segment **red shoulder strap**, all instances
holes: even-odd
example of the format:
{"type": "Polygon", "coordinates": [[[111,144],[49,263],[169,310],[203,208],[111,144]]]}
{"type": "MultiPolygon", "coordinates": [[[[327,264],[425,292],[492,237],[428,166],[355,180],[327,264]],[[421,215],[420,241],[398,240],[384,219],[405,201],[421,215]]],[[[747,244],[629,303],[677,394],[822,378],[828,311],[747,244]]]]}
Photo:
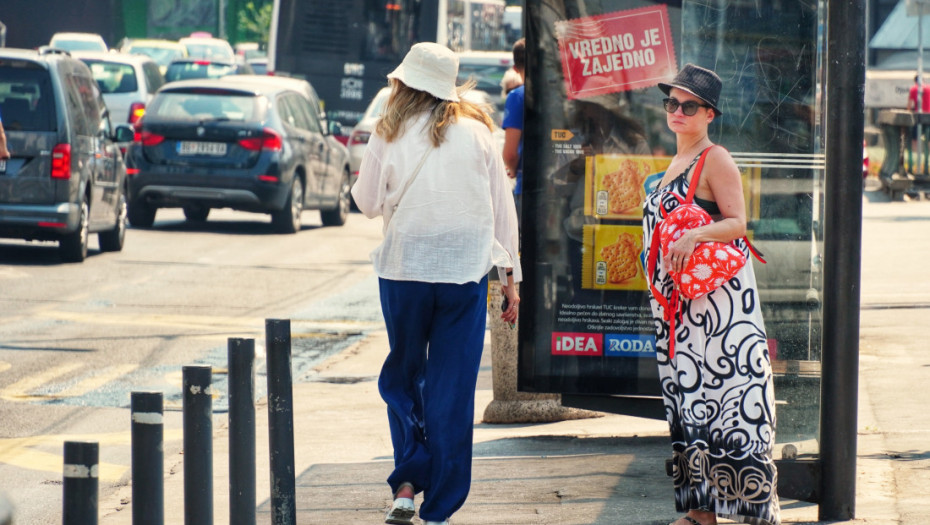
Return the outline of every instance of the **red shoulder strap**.
{"type": "Polygon", "coordinates": [[[704,163],[709,152],[715,145],[711,145],[703,151],[695,167],[689,186],[688,192],[684,203],[690,204],[693,200],[694,194],[699,183],[700,177],[704,163]]]}

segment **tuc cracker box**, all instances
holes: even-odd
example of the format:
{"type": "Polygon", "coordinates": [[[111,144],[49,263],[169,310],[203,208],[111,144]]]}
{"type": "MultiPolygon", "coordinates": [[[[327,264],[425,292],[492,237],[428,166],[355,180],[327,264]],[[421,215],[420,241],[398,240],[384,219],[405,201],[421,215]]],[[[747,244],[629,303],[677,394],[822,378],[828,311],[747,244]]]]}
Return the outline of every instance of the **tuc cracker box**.
{"type": "Polygon", "coordinates": [[[635,226],[605,225],[584,225],[584,251],[582,267],[582,288],[602,290],[647,290],[645,275],[641,261],[641,255],[643,251],[641,227],[635,226]]]}
{"type": "MultiPolygon", "coordinates": [[[[602,154],[587,158],[586,173],[585,214],[600,219],[636,219],[642,217],[642,207],[646,196],[645,183],[647,177],[657,171],[657,163],[666,159],[657,159],[651,156],[620,155],[614,154],[602,154]]],[[[668,165],[666,160],[663,164],[668,165]]]]}

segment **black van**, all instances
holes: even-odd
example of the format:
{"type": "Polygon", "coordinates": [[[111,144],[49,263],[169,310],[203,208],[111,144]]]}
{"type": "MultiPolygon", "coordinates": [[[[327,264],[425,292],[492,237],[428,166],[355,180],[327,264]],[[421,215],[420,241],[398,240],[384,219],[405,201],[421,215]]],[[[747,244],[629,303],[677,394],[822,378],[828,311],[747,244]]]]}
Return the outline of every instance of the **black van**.
{"type": "Polygon", "coordinates": [[[65,262],[81,262],[86,258],[89,233],[98,233],[100,249],[104,251],[121,251],[126,229],[126,168],[117,143],[132,141],[133,129],[127,125],[120,125],[114,130],[98,87],[88,67],[81,61],[70,57],[67,52],[50,48],[34,50],[0,48],[0,114],[6,134],[11,158],[0,162],[0,237],[59,242],[59,253],[65,262]]]}

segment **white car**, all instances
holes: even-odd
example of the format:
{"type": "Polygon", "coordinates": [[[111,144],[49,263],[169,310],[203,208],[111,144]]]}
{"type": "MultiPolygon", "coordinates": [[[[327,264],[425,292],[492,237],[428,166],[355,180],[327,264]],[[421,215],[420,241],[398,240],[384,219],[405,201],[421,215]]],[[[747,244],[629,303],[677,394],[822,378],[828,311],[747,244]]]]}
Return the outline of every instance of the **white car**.
{"type": "Polygon", "coordinates": [[[372,99],[362,117],[350,133],[347,145],[349,151],[350,165],[350,169],[352,176],[352,183],[357,179],[359,169],[367,144],[391,91],[390,87],[383,87],[372,99]]]}
{"type": "Polygon", "coordinates": [[[157,63],[148,56],[114,52],[75,52],[71,54],[88,65],[99,87],[113,123],[124,123],[135,124],[143,115],[146,107],[156,92],[165,82],[164,78],[157,63]]]}
{"type": "Polygon", "coordinates": [[[184,58],[188,55],[186,48],[176,41],[160,39],[139,39],[131,41],[121,49],[125,53],[146,55],[153,59],[159,66],[163,75],[169,63],[174,60],[180,58],[184,58]]]}
{"type": "Polygon", "coordinates": [[[469,51],[456,53],[459,59],[459,68],[457,83],[462,84],[472,78],[476,83],[475,89],[485,92],[493,102],[495,111],[492,115],[494,122],[500,124],[505,100],[501,84],[505,74],[513,66],[513,56],[511,51],[469,51]]]}
{"type": "MultiPolygon", "coordinates": [[[[368,142],[378,120],[391,92],[389,86],[380,90],[372,100],[358,123],[351,132],[347,143],[350,159],[350,168],[352,175],[352,183],[357,180],[359,168],[368,142]]],[[[494,124],[493,136],[498,147],[502,150],[504,137],[504,132],[499,127],[498,122],[494,120],[494,99],[483,90],[474,89],[464,93],[464,98],[485,108],[492,117],[494,124]]]]}
{"type": "Polygon", "coordinates": [[[78,51],[91,51],[108,52],[108,47],[101,35],[94,33],[68,32],[58,32],[53,35],[49,43],[50,47],[61,49],[71,52],[78,51]]]}
{"type": "Polygon", "coordinates": [[[178,42],[186,48],[188,57],[209,59],[214,60],[231,62],[232,63],[236,61],[236,55],[232,47],[226,40],[210,37],[183,37],[178,42]]]}

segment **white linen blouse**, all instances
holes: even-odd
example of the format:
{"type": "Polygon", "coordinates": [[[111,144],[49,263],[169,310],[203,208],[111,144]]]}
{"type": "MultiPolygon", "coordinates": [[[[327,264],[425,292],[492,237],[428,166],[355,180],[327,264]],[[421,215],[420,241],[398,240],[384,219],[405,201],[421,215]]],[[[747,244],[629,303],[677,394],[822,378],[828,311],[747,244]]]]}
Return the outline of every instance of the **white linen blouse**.
{"type": "Polygon", "coordinates": [[[357,207],[369,218],[383,216],[384,241],[370,255],[378,277],[394,280],[460,284],[480,281],[493,267],[512,268],[515,282],[523,280],[518,251],[518,226],[515,206],[502,158],[487,127],[474,119],[461,117],[447,129],[444,141],[435,149],[426,134],[428,112],[408,120],[406,133],[389,143],[375,132],[369,140],[352,193],[357,207]],[[403,189],[427,150],[431,150],[396,210],[403,189]]]}

